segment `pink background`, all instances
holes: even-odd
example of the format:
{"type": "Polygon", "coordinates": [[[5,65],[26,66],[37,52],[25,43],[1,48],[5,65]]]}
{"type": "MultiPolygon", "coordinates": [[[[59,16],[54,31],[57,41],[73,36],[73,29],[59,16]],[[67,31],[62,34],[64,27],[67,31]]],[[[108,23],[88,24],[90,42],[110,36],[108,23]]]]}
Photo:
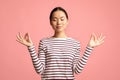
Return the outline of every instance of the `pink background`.
{"type": "Polygon", "coordinates": [[[103,33],[106,36],[104,44],[96,48],[95,48],[90,57],[87,64],[84,69],[82,73],[78,75],[76,75],[77,80],[120,80],[120,57],[119,59],[120,53],[120,35],[119,37],[120,31],[120,1],[118,0],[0,0],[0,80],[40,80],[40,76],[36,73],[33,67],[31,59],[26,47],[16,42],[16,34],[18,34],[18,32],[22,32],[22,34],[29,33],[35,45],[37,51],[39,40],[44,37],[50,36],[54,33],[49,23],[49,14],[52,9],[57,6],[61,6],[66,9],[69,15],[69,25],[67,29],[67,34],[72,37],[78,40],[80,40],[82,46],[81,53],[81,57],[83,53],[92,32],[94,32],[98,35],[99,33],[103,33]]]}

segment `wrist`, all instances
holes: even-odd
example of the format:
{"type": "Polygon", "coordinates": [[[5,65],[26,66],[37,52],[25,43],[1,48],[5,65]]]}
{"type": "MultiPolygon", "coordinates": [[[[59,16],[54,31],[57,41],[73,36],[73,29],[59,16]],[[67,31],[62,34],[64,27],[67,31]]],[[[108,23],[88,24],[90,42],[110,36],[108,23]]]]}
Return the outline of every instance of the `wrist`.
{"type": "Polygon", "coordinates": [[[27,46],[28,49],[31,49],[35,47],[34,45],[30,45],[32,46],[27,46]]]}
{"type": "Polygon", "coordinates": [[[35,45],[33,44],[29,45],[26,46],[28,47],[33,47],[35,45]]]}
{"type": "Polygon", "coordinates": [[[86,45],[89,47],[93,48],[95,47],[90,45],[90,44],[86,45]]]}

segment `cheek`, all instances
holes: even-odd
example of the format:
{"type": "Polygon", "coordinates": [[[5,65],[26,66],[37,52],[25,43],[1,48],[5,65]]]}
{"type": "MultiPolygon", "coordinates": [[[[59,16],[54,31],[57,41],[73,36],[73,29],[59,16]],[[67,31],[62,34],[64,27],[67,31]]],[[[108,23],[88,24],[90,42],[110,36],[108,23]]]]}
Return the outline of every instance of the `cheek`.
{"type": "Polygon", "coordinates": [[[63,24],[67,24],[68,22],[68,20],[66,18],[63,22],[65,23],[63,24]]]}
{"type": "Polygon", "coordinates": [[[55,23],[51,22],[51,25],[54,30],[55,28],[56,23],[55,25],[55,23]]]}
{"type": "Polygon", "coordinates": [[[66,21],[63,23],[66,27],[68,24],[68,22],[66,21]]]}
{"type": "Polygon", "coordinates": [[[51,22],[51,26],[55,26],[57,24],[55,22],[51,22]]]}

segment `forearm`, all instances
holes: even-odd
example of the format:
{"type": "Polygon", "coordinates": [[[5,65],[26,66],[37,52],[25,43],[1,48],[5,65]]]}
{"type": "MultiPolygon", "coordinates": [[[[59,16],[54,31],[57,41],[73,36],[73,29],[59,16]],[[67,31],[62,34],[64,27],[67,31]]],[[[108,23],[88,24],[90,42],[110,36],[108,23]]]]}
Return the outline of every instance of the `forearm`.
{"type": "Polygon", "coordinates": [[[75,66],[75,72],[76,74],[81,72],[83,69],[85,65],[86,64],[89,57],[93,49],[92,47],[87,46],[85,51],[81,59],[80,58],[75,66]]]}
{"type": "Polygon", "coordinates": [[[39,59],[35,50],[35,46],[32,46],[28,47],[28,49],[30,53],[31,58],[35,69],[37,73],[42,73],[42,72],[44,69],[44,63],[39,60],[41,59],[39,59]]]}

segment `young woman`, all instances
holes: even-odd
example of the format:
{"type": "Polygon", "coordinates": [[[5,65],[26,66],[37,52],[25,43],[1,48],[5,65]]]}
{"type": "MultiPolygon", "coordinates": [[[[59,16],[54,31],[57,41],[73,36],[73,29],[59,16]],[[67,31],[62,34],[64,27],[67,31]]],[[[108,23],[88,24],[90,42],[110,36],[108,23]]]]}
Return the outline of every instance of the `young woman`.
{"type": "Polygon", "coordinates": [[[19,33],[17,36],[17,41],[28,47],[28,49],[30,53],[34,67],[37,73],[42,75],[41,76],[42,80],[74,80],[74,73],[78,74],[79,73],[82,71],[88,59],[89,55],[90,55],[93,48],[100,45],[104,42],[104,37],[101,35],[98,37],[94,34],[91,35],[90,41],[89,41],[85,51],[84,54],[80,60],[80,56],[79,58],[80,50],[80,45],[79,41],[76,40],[70,37],[69,38],[65,32],[65,28],[67,27],[68,23],[68,15],[66,11],[62,8],[61,7],[57,7],[53,9],[50,14],[50,23],[53,28],[54,32],[54,35],[51,37],[41,39],[39,45],[38,52],[38,56],[35,50],[35,47],[28,33],[26,33],[24,37],[19,33]]]}

